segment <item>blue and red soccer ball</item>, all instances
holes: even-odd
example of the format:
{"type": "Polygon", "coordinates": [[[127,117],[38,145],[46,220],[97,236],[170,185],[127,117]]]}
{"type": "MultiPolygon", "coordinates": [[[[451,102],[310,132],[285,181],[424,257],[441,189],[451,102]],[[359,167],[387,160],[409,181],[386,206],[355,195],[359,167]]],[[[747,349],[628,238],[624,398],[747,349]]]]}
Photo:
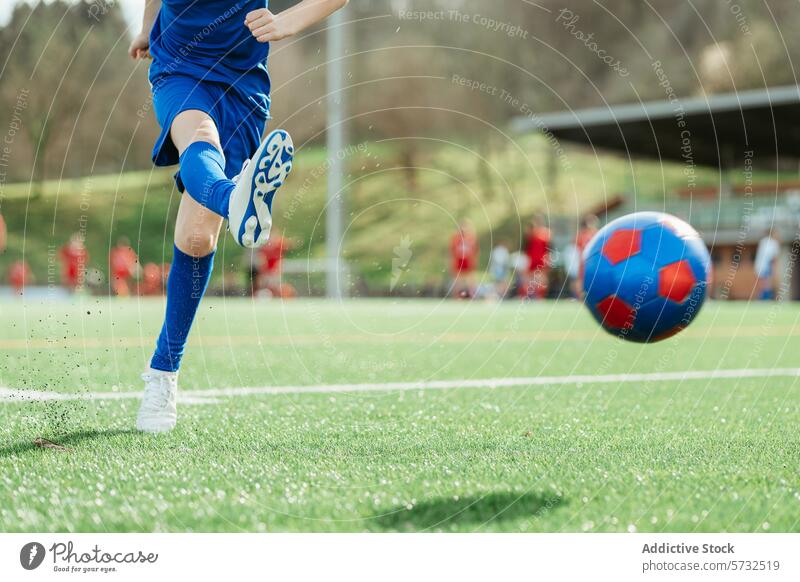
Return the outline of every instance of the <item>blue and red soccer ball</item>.
{"type": "Polygon", "coordinates": [[[601,229],[588,245],[584,253],[584,300],[591,313],[604,329],[622,339],[638,342],[655,342],[672,336],[688,326],[700,310],[705,298],[710,266],[709,252],[697,232],[687,223],[671,215],[655,212],[639,212],[616,219],[601,229]]]}

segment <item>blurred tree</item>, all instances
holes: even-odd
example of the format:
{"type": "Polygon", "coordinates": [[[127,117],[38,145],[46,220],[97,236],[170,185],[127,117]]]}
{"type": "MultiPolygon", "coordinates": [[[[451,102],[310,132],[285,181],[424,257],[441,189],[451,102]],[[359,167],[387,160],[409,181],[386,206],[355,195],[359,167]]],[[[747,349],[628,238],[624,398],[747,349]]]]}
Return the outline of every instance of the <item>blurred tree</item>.
{"type": "Polygon", "coordinates": [[[90,2],[69,3],[58,0],[51,3],[18,4],[7,27],[0,29],[0,54],[8,55],[0,76],[0,93],[6,103],[21,102],[21,127],[25,137],[14,144],[14,163],[9,172],[11,178],[39,183],[49,176],[89,174],[97,171],[108,172],[122,170],[129,151],[134,152],[135,166],[141,167],[150,157],[146,148],[141,153],[134,146],[151,142],[153,135],[137,136],[138,111],[147,109],[149,91],[144,69],[127,58],[127,28],[117,4],[103,4],[101,12],[90,2]]]}
{"type": "MultiPolygon", "coordinates": [[[[497,154],[507,120],[522,113],[522,105],[537,113],[667,97],[654,72],[654,62],[659,61],[673,91],[679,96],[797,82],[795,62],[800,56],[800,37],[794,33],[800,12],[786,0],[713,0],[632,2],[628,0],[511,0],[491,3],[484,0],[372,0],[350,3],[346,62],[350,141],[393,139],[398,166],[413,168],[405,173],[409,188],[415,188],[414,170],[429,139],[447,139],[475,147],[486,160],[497,154]],[[600,57],[600,53],[619,61],[627,74],[621,74],[600,57]],[[485,89],[459,85],[457,78],[475,81],[485,89]],[[559,18],[564,10],[571,12],[571,19],[559,18]]],[[[8,169],[9,179],[22,180],[150,167],[150,149],[158,129],[151,112],[146,63],[131,63],[124,54],[129,34],[115,3],[56,0],[18,5],[9,24],[0,31],[0,54],[6,55],[0,73],[0,97],[12,106],[0,113],[0,123],[16,114],[13,105],[22,98],[26,107],[21,113],[24,131],[13,144],[13,162],[8,169]]],[[[273,82],[273,117],[296,135],[298,143],[323,142],[325,126],[325,22],[310,30],[274,45],[269,61],[273,82]]],[[[492,171],[478,163],[487,191],[492,191],[492,171]]],[[[273,0],[271,6],[277,13],[298,0],[273,0]]]]}

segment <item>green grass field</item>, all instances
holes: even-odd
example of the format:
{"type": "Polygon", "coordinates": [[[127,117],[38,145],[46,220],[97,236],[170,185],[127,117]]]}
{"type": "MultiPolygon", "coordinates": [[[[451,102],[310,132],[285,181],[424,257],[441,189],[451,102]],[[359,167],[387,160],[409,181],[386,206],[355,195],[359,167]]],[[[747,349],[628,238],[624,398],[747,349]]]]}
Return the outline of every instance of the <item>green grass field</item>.
{"type": "Polygon", "coordinates": [[[138,400],[126,396],[141,389],[138,377],[150,353],[163,302],[85,298],[70,304],[0,303],[0,386],[64,394],[116,393],[118,399],[62,400],[0,399],[0,531],[22,531],[648,531],[799,531],[800,519],[800,387],[796,377],[734,374],[716,379],[602,381],[605,375],[720,370],[799,368],[800,306],[710,304],[686,333],[655,346],[626,345],[602,333],[578,303],[505,303],[356,301],[348,303],[211,300],[203,305],[182,373],[181,390],[191,401],[179,403],[179,427],[168,435],[141,435],[132,431],[138,400]],[[553,380],[497,388],[476,380],[549,377],[553,380]],[[384,383],[450,381],[447,385],[385,390],[384,383]],[[237,387],[291,386],[281,393],[242,393],[237,387]],[[37,436],[71,448],[69,452],[34,446],[37,436]],[[369,391],[331,389],[342,383],[370,385],[369,391]]]}

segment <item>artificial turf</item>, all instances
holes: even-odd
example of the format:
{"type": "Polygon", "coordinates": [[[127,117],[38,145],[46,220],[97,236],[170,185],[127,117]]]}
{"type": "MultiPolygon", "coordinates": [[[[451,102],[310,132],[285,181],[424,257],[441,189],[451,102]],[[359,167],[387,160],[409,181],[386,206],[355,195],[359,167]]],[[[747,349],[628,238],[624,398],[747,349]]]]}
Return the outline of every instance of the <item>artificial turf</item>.
{"type": "MultiPolygon", "coordinates": [[[[800,519],[800,381],[788,376],[604,383],[588,382],[358,392],[207,395],[179,405],[179,428],[166,436],[133,433],[136,399],[73,401],[0,401],[0,531],[799,531],[800,519]],[[36,447],[37,436],[65,445],[70,451],[36,447]]],[[[717,370],[800,368],[796,347],[800,330],[800,306],[744,303],[709,304],[688,331],[655,346],[624,344],[601,331],[577,303],[481,303],[432,301],[256,302],[240,300],[209,300],[203,305],[181,376],[182,392],[216,388],[326,385],[522,377],[625,374],[717,370]]],[[[69,303],[0,303],[0,385],[16,389],[75,393],[136,391],[159,324],[163,302],[82,298],[69,303]]]]}

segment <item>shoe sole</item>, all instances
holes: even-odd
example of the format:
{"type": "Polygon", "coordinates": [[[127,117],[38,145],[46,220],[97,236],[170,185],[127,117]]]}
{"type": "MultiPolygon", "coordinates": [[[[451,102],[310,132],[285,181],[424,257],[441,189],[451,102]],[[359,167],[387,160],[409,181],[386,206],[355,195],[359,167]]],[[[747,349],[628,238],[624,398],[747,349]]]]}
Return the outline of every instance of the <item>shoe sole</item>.
{"type": "Polygon", "coordinates": [[[136,427],[137,431],[145,433],[155,434],[158,433],[168,432],[174,429],[176,425],[174,424],[166,424],[142,425],[137,422],[136,427]]]}
{"type": "Polygon", "coordinates": [[[173,429],[178,422],[178,418],[176,415],[172,414],[164,416],[152,415],[147,414],[143,416],[140,414],[136,416],[136,430],[143,432],[165,432],[173,429]]]}
{"type": "Polygon", "coordinates": [[[282,186],[291,170],[294,150],[292,139],[285,130],[275,130],[269,134],[259,147],[241,176],[232,194],[229,209],[229,229],[238,244],[247,248],[257,248],[264,245],[268,240],[272,222],[272,205],[275,193],[282,186]]]}

